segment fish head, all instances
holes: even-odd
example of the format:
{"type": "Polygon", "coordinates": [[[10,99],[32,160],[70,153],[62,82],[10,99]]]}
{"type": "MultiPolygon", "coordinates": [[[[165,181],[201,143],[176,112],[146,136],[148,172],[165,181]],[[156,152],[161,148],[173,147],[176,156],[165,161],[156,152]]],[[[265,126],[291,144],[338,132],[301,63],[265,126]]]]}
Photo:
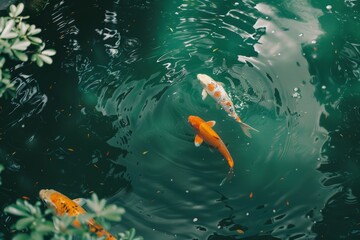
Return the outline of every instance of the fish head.
{"type": "Polygon", "coordinates": [[[197,78],[200,82],[203,87],[205,88],[210,84],[214,82],[214,80],[209,76],[205,74],[197,74],[197,78]]]}
{"type": "Polygon", "coordinates": [[[56,210],[56,206],[52,200],[51,201],[51,196],[56,193],[56,191],[51,189],[42,189],[41,191],[40,189],[39,196],[40,198],[45,204],[46,205],[51,208],[56,210]]]}
{"type": "Polygon", "coordinates": [[[203,120],[199,117],[190,115],[188,118],[188,121],[191,126],[195,129],[199,129],[201,122],[203,122],[203,120]]]}
{"type": "Polygon", "coordinates": [[[63,199],[67,197],[60,193],[52,189],[42,189],[41,191],[40,189],[39,196],[40,198],[46,205],[54,210],[56,211],[54,212],[58,212],[58,204],[59,206],[60,202],[63,202],[63,199]]]}

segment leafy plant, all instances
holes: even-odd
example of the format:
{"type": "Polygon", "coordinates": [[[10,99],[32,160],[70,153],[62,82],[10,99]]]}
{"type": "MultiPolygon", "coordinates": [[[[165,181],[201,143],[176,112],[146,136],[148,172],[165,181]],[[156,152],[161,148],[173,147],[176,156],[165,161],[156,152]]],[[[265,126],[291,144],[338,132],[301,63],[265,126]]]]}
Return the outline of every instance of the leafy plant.
{"type": "MultiPolygon", "coordinates": [[[[92,217],[97,223],[101,223],[105,228],[105,226],[109,227],[109,221],[120,221],[122,216],[125,212],[125,210],[113,204],[107,205],[105,199],[99,200],[96,194],[93,194],[90,200],[85,200],[89,209],[89,213],[81,215],[77,217],[65,216],[55,216],[52,210],[48,209],[43,212],[40,208],[41,204],[38,200],[34,206],[25,200],[17,200],[16,203],[6,207],[4,211],[9,214],[20,217],[12,227],[17,233],[12,240],[23,240],[27,239],[40,240],[46,239],[59,240],[85,239],[87,240],[104,239],[104,237],[97,237],[95,233],[90,233],[86,223],[92,217]],[[80,227],[76,227],[72,224],[76,218],[81,223],[80,227]]],[[[119,239],[124,240],[143,240],[142,236],[137,238],[135,229],[132,229],[118,234],[119,239]]]]}
{"type": "Polygon", "coordinates": [[[0,17],[0,98],[6,93],[13,95],[14,85],[10,82],[11,77],[9,69],[5,67],[6,60],[10,59],[16,61],[27,62],[29,59],[40,67],[44,66],[44,63],[49,64],[53,62],[51,56],[55,55],[56,51],[52,49],[45,49],[45,44],[42,39],[37,36],[41,31],[41,29],[27,23],[24,21],[30,17],[28,16],[20,16],[24,9],[24,4],[20,3],[17,6],[13,5],[10,6],[9,16],[4,17],[0,17]]]}
{"type": "MultiPolygon", "coordinates": [[[[4,170],[4,166],[0,164],[0,173],[4,170]]],[[[1,176],[0,179],[0,186],[2,184],[1,180],[1,176]]]]}

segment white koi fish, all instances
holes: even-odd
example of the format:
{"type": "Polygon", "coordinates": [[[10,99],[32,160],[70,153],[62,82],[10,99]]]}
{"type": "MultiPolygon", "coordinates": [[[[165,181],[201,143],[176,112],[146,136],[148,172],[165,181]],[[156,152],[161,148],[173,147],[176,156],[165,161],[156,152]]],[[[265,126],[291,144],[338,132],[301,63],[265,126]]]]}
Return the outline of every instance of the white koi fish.
{"type": "Polygon", "coordinates": [[[223,83],[219,82],[217,82],[209,76],[205,74],[197,74],[197,77],[203,87],[202,96],[202,98],[204,101],[208,94],[227,112],[229,116],[233,118],[238,122],[239,122],[242,129],[245,135],[246,135],[251,138],[251,135],[249,131],[250,129],[259,132],[259,131],[243,122],[242,121],[235,111],[235,109],[233,103],[223,87],[224,85],[223,83]]]}

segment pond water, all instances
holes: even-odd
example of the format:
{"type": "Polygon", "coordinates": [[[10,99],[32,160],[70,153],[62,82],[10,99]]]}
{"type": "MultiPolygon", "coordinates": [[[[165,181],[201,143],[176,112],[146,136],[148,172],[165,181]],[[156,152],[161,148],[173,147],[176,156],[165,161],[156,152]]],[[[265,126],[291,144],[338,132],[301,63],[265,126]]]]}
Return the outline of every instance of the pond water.
{"type": "MultiPolygon", "coordinates": [[[[44,30],[42,34],[48,46],[58,50],[53,64],[39,69],[31,65],[18,65],[12,69],[17,85],[17,96],[11,102],[1,99],[0,153],[6,169],[2,174],[3,183],[0,189],[0,202],[2,208],[22,196],[28,196],[31,202],[38,200],[38,191],[43,188],[53,188],[71,197],[89,197],[92,191],[127,210],[124,219],[111,227],[114,233],[133,227],[146,239],[360,239],[360,137],[360,31],[360,3],[354,0],[304,1],[289,0],[269,1],[152,0],[62,1],[51,1],[41,12],[30,12],[32,21],[44,30]],[[220,187],[220,183],[228,171],[228,167],[219,152],[204,144],[196,149],[194,145],[194,132],[186,120],[190,114],[218,122],[214,128],[226,144],[235,162],[235,177],[220,187]],[[240,126],[210,99],[201,100],[202,87],[196,77],[197,73],[204,73],[223,83],[242,119],[260,131],[249,138],[242,133],[240,126]]],[[[1,217],[0,231],[8,235],[10,226],[6,216],[1,217]]]]}

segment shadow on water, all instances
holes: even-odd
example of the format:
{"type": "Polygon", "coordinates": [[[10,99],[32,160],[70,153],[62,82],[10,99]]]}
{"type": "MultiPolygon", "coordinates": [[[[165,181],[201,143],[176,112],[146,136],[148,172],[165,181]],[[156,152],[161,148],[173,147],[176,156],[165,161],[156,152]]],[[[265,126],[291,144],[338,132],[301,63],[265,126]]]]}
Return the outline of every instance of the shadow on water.
{"type": "Polygon", "coordinates": [[[313,77],[312,82],[316,88],[315,96],[325,107],[324,111],[321,116],[319,124],[328,130],[328,138],[322,148],[321,161],[318,170],[325,174],[322,181],[323,187],[335,189],[335,193],[328,200],[322,211],[323,219],[313,225],[313,231],[318,234],[317,239],[360,239],[360,204],[359,200],[360,194],[359,188],[360,184],[360,130],[358,126],[360,115],[359,105],[360,101],[360,34],[354,30],[360,27],[359,14],[359,3],[352,1],[339,2],[331,1],[326,3],[312,1],[314,6],[327,10],[319,20],[327,35],[319,38],[317,42],[311,45],[304,46],[304,52],[310,64],[310,70],[313,77]]]}
{"type": "MultiPolygon", "coordinates": [[[[357,123],[359,119],[359,43],[356,31],[339,26],[345,26],[340,12],[329,12],[324,5],[316,2],[278,1],[270,3],[259,1],[124,1],[118,0],[100,2],[95,0],[82,3],[71,1],[53,1],[33,21],[44,30],[43,35],[58,52],[52,65],[39,70],[30,65],[19,65],[13,68],[17,89],[17,97],[10,103],[1,100],[0,154],[6,166],[0,191],[0,203],[2,207],[24,195],[35,201],[40,188],[54,188],[72,197],[87,197],[92,190],[127,209],[124,221],[114,226],[114,230],[134,227],[147,239],[332,239],[347,237],[355,239],[359,232],[358,194],[359,174],[359,143],[357,123]],[[222,187],[218,186],[228,169],[218,153],[205,145],[198,148],[193,147],[194,134],[186,121],[189,114],[198,115],[207,120],[216,120],[217,124],[214,128],[224,140],[235,160],[235,178],[222,187]],[[238,124],[233,121],[209,99],[201,101],[201,88],[196,79],[196,73],[205,73],[224,83],[237,111],[246,122],[260,130],[252,139],[245,138],[238,124]],[[347,39],[342,37],[346,33],[338,31],[352,32],[347,39]]],[[[9,222],[0,225],[2,232],[8,232],[9,222]]]]}

